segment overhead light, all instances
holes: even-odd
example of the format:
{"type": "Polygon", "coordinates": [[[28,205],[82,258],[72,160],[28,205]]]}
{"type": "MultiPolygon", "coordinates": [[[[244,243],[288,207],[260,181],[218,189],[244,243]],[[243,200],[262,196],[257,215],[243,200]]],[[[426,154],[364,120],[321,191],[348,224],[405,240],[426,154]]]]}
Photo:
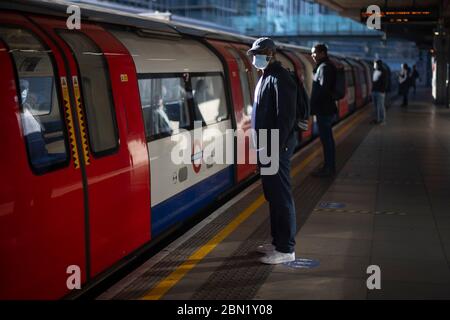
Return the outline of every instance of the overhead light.
{"type": "Polygon", "coordinates": [[[436,31],[433,33],[437,36],[440,34],[438,33],[440,32],[436,31]]]}

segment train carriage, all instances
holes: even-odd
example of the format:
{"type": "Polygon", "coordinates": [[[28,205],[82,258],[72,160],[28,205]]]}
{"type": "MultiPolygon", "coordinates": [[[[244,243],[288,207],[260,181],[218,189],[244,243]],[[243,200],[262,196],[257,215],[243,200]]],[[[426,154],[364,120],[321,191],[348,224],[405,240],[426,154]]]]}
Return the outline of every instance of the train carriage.
{"type": "MultiPolygon", "coordinates": [[[[257,166],[249,161],[249,141],[245,134],[250,129],[253,95],[259,75],[246,54],[252,38],[84,6],[82,30],[67,30],[66,25],[66,5],[60,2],[16,1],[0,4],[0,63],[2,72],[0,101],[4,111],[0,121],[1,148],[4,152],[0,162],[5,183],[0,186],[0,253],[2,257],[0,277],[0,299],[51,299],[64,297],[70,293],[67,285],[68,271],[79,268],[83,288],[94,284],[129,261],[134,255],[219,200],[223,196],[257,175],[257,166]],[[244,133],[244,139],[232,136],[234,145],[231,164],[227,154],[217,155],[221,145],[226,151],[227,131],[239,129],[244,133]],[[245,163],[238,162],[238,149],[245,151],[245,163]]],[[[302,81],[309,95],[311,90],[313,63],[307,48],[281,44],[278,59],[302,81]]],[[[355,83],[352,70],[356,67],[335,56],[335,63],[346,70],[347,96],[340,103],[341,119],[355,108],[355,83]]],[[[302,145],[312,140],[317,133],[312,129],[298,134],[302,145]]]]}

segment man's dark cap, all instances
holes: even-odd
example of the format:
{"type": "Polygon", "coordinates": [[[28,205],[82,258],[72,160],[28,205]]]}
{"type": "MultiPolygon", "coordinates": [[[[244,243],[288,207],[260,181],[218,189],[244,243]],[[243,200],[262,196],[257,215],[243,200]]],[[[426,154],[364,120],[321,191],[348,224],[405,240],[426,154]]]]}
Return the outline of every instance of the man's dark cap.
{"type": "Polygon", "coordinates": [[[267,49],[274,51],[276,51],[276,46],[273,40],[267,37],[263,37],[258,39],[253,42],[252,48],[247,51],[247,55],[251,55],[258,54],[267,49]]]}

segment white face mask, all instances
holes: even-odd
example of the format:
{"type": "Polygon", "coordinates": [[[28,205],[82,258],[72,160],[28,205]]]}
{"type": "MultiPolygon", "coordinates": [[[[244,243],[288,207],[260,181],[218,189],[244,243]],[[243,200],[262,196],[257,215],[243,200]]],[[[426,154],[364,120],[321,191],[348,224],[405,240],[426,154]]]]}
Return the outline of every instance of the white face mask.
{"type": "Polygon", "coordinates": [[[26,100],[28,92],[28,89],[24,89],[21,93],[22,102],[24,102],[26,100]]]}
{"type": "Polygon", "coordinates": [[[258,69],[264,70],[268,65],[270,60],[270,57],[266,55],[254,55],[252,64],[258,69]]]}

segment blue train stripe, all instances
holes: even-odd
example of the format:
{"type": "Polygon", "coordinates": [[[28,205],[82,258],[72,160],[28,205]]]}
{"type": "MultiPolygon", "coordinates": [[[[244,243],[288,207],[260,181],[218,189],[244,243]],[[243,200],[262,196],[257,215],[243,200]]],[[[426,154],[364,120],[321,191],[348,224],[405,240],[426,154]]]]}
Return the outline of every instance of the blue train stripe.
{"type": "Polygon", "coordinates": [[[234,177],[234,166],[230,166],[225,169],[170,198],[152,208],[151,214],[152,232],[152,237],[156,236],[174,224],[182,221],[192,216],[197,212],[212,202],[215,198],[233,185],[234,177]]]}

